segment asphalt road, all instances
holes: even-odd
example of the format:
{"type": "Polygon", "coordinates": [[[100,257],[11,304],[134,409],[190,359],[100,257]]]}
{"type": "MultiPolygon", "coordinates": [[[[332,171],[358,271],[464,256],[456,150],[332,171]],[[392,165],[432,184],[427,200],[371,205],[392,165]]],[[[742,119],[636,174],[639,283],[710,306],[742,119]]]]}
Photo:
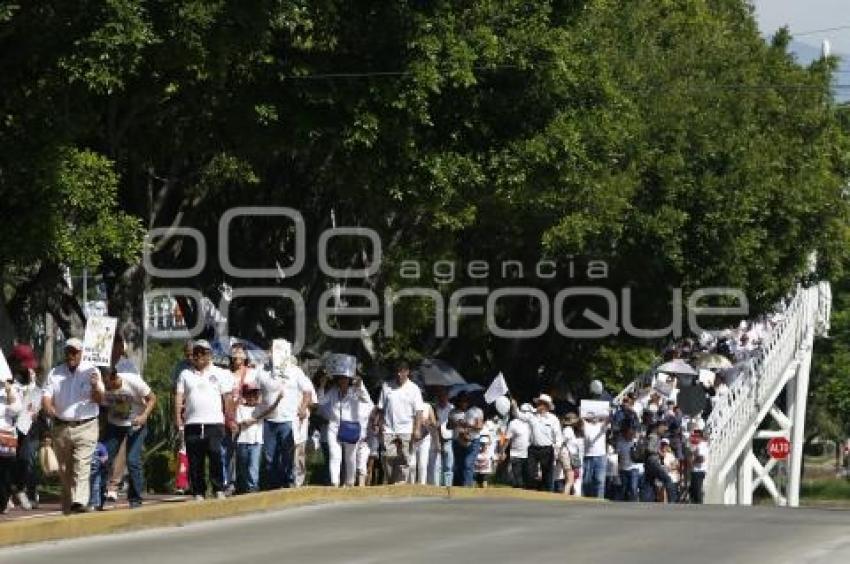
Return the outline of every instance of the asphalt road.
{"type": "Polygon", "coordinates": [[[59,564],[213,564],[293,562],[399,563],[522,562],[619,562],[656,564],[721,563],[846,563],[850,552],[850,512],[836,510],[616,504],[595,504],[483,499],[431,500],[376,501],[312,506],[180,527],[36,545],[0,550],[0,564],[54,563],[59,564]]]}

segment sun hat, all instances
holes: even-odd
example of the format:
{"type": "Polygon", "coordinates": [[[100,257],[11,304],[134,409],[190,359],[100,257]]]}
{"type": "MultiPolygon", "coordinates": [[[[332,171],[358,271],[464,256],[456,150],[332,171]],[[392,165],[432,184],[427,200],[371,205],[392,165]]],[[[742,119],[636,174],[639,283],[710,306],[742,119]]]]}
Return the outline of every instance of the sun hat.
{"type": "Polygon", "coordinates": [[[533,401],[535,404],[540,403],[546,403],[550,409],[550,410],[554,410],[554,404],[552,399],[550,395],[543,393],[536,397],[533,401]]]}

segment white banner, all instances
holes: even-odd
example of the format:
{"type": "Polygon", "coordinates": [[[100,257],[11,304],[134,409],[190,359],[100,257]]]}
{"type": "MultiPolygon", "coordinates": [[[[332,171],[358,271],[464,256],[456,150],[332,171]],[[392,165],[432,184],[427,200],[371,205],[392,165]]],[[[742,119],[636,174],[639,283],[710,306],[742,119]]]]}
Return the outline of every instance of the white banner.
{"type": "Polygon", "coordinates": [[[287,364],[291,362],[292,350],[291,343],[285,339],[275,339],[272,343],[272,363],[274,372],[281,374],[283,373],[287,364]]]}
{"type": "Polygon", "coordinates": [[[609,416],[610,406],[609,402],[596,400],[581,400],[580,407],[580,416],[583,418],[591,417],[602,418],[609,416]]]}
{"type": "Polygon", "coordinates": [[[117,318],[111,317],[89,317],[87,323],[83,342],[84,346],[83,355],[83,360],[91,363],[97,366],[111,366],[111,361],[114,338],[117,326],[117,318]]]}
{"type": "Polygon", "coordinates": [[[13,376],[4,354],[0,350],[0,382],[4,382],[8,380],[12,380],[13,376]]]}
{"type": "Polygon", "coordinates": [[[509,393],[509,390],[503,374],[500,372],[490,385],[486,391],[484,397],[487,404],[493,403],[496,399],[509,393]]]}

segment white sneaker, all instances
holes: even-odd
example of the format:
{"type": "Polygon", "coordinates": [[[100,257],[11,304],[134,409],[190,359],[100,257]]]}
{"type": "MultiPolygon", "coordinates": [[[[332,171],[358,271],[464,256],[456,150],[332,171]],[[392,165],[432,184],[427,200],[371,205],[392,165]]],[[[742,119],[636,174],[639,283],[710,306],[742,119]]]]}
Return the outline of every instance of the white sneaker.
{"type": "Polygon", "coordinates": [[[195,495],[194,497],[194,501],[204,501],[204,496],[202,495],[195,495]]]}
{"type": "Polygon", "coordinates": [[[118,496],[117,491],[113,490],[110,490],[106,492],[105,500],[111,502],[116,502],[118,496]]]}
{"type": "Polygon", "coordinates": [[[32,508],[34,509],[38,509],[39,507],[40,501],[40,497],[38,493],[36,493],[34,497],[30,502],[32,508]]]}
{"type": "Polygon", "coordinates": [[[10,510],[14,509],[14,503],[12,499],[10,498],[7,503],[4,512],[10,510]]]}
{"type": "Polygon", "coordinates": [[[226,497],[226,493],[223,491],[218,491],[215,493],[216,499],[225,499],[226,497]]]}
{"type": "Polygon", "coordinates": [[[21,491],[16,494],[16,498],[21,509],[28,511],[32,510],[32,505],[25,492],[21,491]]]}

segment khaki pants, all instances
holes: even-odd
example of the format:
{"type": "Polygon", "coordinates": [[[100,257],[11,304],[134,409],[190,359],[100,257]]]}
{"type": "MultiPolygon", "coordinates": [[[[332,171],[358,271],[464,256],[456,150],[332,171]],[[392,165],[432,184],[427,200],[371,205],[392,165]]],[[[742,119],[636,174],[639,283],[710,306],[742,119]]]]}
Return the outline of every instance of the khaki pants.
{"type": "Polygon", "coordinates": [[[74,426],[57,422],[54,432],[54,443],[60,469],[60,477],[62,484],[62,505],[64,513],[70,511],[71,505],[76,503],[87,507],[90,496],[90,484],[91,462],[98,438],[99,430],[98,420],[96,418],[79,426],[74,426]]]}
{"type": "Polygon", "coordinates": [[[111,467],[111,471],[107,491],[110,492],[116,492],[120,484],[124,477],[126,469],[126,446],[127,442],[126,437],[121,441],[119,449],[114,459],[110,461],[111,467]]]}
{"type": "Polygon", "coordinates": [[[411,434],[390,434],[385,432],[383,436],[384,454],[383,460],[384,478],[385,483],[392,484],[398,482],[404,483],[408,481],[411,453],[411,434]]]}

